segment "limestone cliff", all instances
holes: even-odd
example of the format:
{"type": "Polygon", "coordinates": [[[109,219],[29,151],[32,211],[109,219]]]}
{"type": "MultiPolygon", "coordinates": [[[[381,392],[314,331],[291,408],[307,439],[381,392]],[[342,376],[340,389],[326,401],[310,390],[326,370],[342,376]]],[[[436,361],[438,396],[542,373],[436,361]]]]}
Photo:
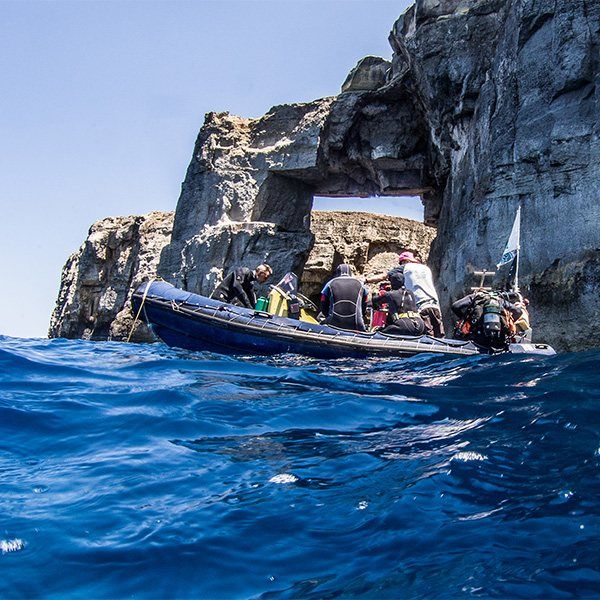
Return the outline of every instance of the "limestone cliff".
{"type": "MultiPolygon", "coordinates": [[[[114,217],[101,220],[91,227],[88,237],[79,250],[70,257],[63,271],[59,296],[50,327],[49,337],[61,337],[103,340],[127,340],[134,321],[130,301],[131,293],[143,282],[154,278],[161,250],[170,242],[174,214],[155,212],[141,217],[114,217]]],[[[394,265],[399,251],[409,249],[426,259],[435,230],[421,223],[402,218],[362,213],[313,211],[310,232],[315,241],[301,279],[301,291],[317,300],[324,281],[329,279],[337,265],[343,261],[354,265],[359,274],[376,272],[394,265]]],[[[221,254],[237,244],[244,244],[248,225],[240,225],[238,232],[232,223],[224,235],[211,236],[210,245],[218,261],[221,254]]],[[[153,337],[144,324],[138,321],[133,332],[132,341],[154,341],[153,337]]],[[[263,227],[261,237],[269,240],[263,227]]],[[[253,261],[238,264],[254,265],[253,261]]]]}
{"type": "Polygon", "coordinates": [[[600,3],[586,0],[476,0],[419,1],[396,23],[389,40],[394,48],[393,76],[405,80],[408,68],[411,87],[430,135],[431,160],[440,202],[437,239],[430,260],[440,274],[440,292],[445,302],[461,293],[464,277],[472,268],[492,267],[500,257],[518,205],[522,207],[521,285],[531,300],[537,339],[544,339],[561,349],[578,349],[600,345],[600,331],[594,326],[600,314],[600,154],[599,127],[600,101],[599,69],[600,3]]]}
{"type": "MultiPolygon", "coordinates": [[[[172,229],[173,213],[154,212],[144,216],[110,217],[93,224],[85,241],[79,250],[70,256],[63,269],[58,300],[50,321],[49,337],[58,337],[92,339],[126,339],[133,322],[129,301],[132,290],[143,282],[155,276],[161,250],[168,241],[172,229]]],[[[132,340],[137,341],[146,341],[153,338],[141,326],[132,340]]]]}
{"type": "MultiPolygon", "coordinates": [[[[308,259],[307,278],[314,265],[309,255],[314,242],[310,226],[313,196],[363,196],[364,211],[369,211],[369,197],[380,195],[421,195],[425,221],[439,230],[428,261],[439,277],[439,291],[444,307],[474,283],[470,271],[494,266],[501,254],[518,206],[522,207],[521,285],[531,300],[536,337],[566,350],[600,345],[600,332],[589,323],[596,323],[600,312],[600,212],[599,71],[600,3],[590,0],[419,0],[395,22],[389,38],[393,53],[391,61],[367,56],[349,74],[339,95],[307,103],[276,106],[260,119],[246,119],[224,113],[209,113],[198,137],[179,199],[169,242],[163,247],[157,270],[162,277],[190,290],[207,293],[233,264],[269,261],[276,267],[275,278],[290,270],[302,272],[308,259]]],[[[90,326],[59,327],[68,298],[60,296],[53,333],[83,334],[90,326]]],[[[83,311],[68,318],[98,318],[83,311]]],[[[366,250],[358,243],[356,256],[361,260],[366,250]]]]}
{"type": "Polygon", "coordinates": [[[411,250],[424,261],[427,260],[431,243],[435,236],[435,229],[418,222],[398,217],[357,212],[312,211],[311,229],[315,236],[315,243],[303,270],[301,281],[302,292],[317,302],[324,282],[330,279],[337,265],[344,263],[353,265],[357,274],[365,275],[383,272],[396,265],[398,254],[404,250],[411,250]]]}

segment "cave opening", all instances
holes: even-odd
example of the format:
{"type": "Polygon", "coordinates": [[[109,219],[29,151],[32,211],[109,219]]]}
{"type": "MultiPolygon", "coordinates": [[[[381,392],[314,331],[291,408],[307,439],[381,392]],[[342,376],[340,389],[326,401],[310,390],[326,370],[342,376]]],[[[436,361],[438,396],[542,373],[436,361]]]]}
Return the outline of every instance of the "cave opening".
{"type": "Polygon", "coordinates": [[[436,234],[435,228],[425,224],[424,209],[421,196],[326,196],[314,195],[311,214],[311,230],[315,236],[315,242],[304,268],[301,279],[301,290],[314,302],[318,302],[323,284],[333,276],[336,267],[342,263],[350,264],[359,277],[385,272],[396,265],[398,254],[405,250],[410,250],[422,260],[427,261],[431,244],[436,234]]]}

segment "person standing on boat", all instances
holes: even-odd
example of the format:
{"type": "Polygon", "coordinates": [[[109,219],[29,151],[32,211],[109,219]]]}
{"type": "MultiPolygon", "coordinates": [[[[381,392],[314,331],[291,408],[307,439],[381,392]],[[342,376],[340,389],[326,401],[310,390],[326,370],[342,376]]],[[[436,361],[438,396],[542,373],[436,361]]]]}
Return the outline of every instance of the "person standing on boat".
{"type": "Polygon", "coordinates": [[[337,267],[333,278],[324,287],[321,293],[321,313],[325,316],[324,323],[343,329],[361,331],[366,331],[365,319],[367,311],[370,307],[369,294],[367,289],[359,279],[353,276],[350,265],[342,264],[337,267]]]}
{"type": "Polygon", "coordinates": [[[392,290],[373,295],[372,301],[374,309],[378,309],[381,305],[386,304],[388,308],[385,327],[380,331],[388,335],[411,336],[422,336],[425,331],[425,322],[417,311],[415,295],[405,287],[403,274],[398,270],[392,270],[387,275],[392,290]]]}
{"type": "Polygon", "coordinates": [[[439,299],[434,285],[431,271],[429,267],[416,259],[412,252],[406,251],[400,254],[398,259],[400,266],[399,268],[402,272],[404,276],[404,284],[406,288],[414,293],[417,308],[425,324],[425,333],[436,338],[443,338],[445,334],[441,313],[439,299]]]}
{"type": "Polygon", "coordinates": [[[259,265],[253,270],[243,267],[236,267],[229,273],[215,290],[211,296],[212,299],[220,300],[221,302],[240,304],[247,308],[254,309],[256,303],[255,282],[262,284],[272,275],[272,269],[268,264],[264,263],[259,265]]]}

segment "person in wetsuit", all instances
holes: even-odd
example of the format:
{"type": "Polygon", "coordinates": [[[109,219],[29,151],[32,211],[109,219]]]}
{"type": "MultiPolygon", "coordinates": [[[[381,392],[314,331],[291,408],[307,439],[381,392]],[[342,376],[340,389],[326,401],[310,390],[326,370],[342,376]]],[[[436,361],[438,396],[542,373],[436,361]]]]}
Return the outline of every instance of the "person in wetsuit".
{"type": "Polygon", "coordinates": [[[425,334],[425,322],[418,312],[414,293],[404,287],[404,275],[399,270],[392,270],[388,274],[391,290],[381,294],[374,295],[372,299],[373,308],[378,309],[382,304],[387,304],[388,310],[385,327],[379,331],[388,335],[411,336],[419,336],[425,334]]]}
{"type": "Polygon", "coordinates": [[[481,289],[454,302],[451,307],[453,312],[462,320],[460,330],[463,338],[470,339],[478,345],[493,350],[500,351],[506,349],[515,332],[514,321],[520,319],[523,310],[498,293],[481,289]]]}
{"type": "Polygon", "coordinates": [[[253,309],[256,304],[255,282],[262,284],[272,275],[272,268],[266,264],[260,264],[253,270],[243,267],[237,267],[230,272],[212,294],[211,298],[224,302],[238,304],[247,308],[253,309]]]}
{"type": "Polygon", "coordinates": [[[368,290],[358,278],[352,276],[350,265],[342,264],[337,267],[333,278],[324,287],[321,293],[321,313],[325,316],[324,323],[347,330],[366,331],[365,317],[370,304],[368,290]]]}

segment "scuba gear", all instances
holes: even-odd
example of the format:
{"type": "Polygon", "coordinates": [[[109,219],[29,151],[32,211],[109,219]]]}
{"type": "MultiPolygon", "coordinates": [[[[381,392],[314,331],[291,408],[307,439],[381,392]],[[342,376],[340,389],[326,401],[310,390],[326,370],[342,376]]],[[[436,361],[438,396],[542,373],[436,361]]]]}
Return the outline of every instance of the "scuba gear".
{"type": "Polygon", "coordinates": [[[420,318],[420,314],[416,312],[412,311],[408,311],[408,312],[397,313],[393,313],[392,317],[393,321],[394,321],[405,318],[420,318]]]}
{"type": "Polygon", "coordinates": [[[415,336],[422,335],[425,330],[425,325],[423,320],[420,315],[416,310],[415,298],[413,293],[403,287],[395,288],[395,284],[400,280],[393,281],[393,277],[389,277],[392,282],[392,290],[380,295],[373,297],[373,305],[376,310],[380,308],[383,304],[387,304],[388,310],[385,328],[380,331],[387,335],[410,336],[415,336]]]}
{"type": "Polygon", "coordinates": [[[298,278],[294,273],[288,272],[277,285],[273,285],[269,294],[266,311],[274,315],[295,319],[310,323],[318,323],[305,309],[314,309],[316,308],[312,302],[298,293],[298,278]]]}
{"type": "Polygon", "coordinates": [[[483,334],[492,339],[499,339],[502,328],[501,318],[502,310],[499,299],[496,298],[495,295],[489,294],[489,296],[484,303],[482,312],[483,326],[483,334]]]}
{"type": "Polygon", "coordinates": [[[512,341],[516,332],[513,315],[517,317],[521,315],[521,309],[508,301],[502,294],[491,291],[478,290],[478,291],[454,303],[451,308],[462,320],[458,322],[454,334],[460,339],[471,339],[479,345],[498,351],[505,350],[512,341]]]}
{"type": "MultiPolygon", "coordinates": [[[[386,323],[388,314],[388,304],[381,304],[378,309],[374,309],[372,314],[371,325],[371,329],[372,331],[378,328],[384,327],[386,323]]],[[[378,296],[386,295],[384,294],[392,289],[389,283],[384,281],[379,284],[379,289],[377,293],[378,296]]]]}
{"type": "Polygon", "coordinates": [[[268,312],[276,315],[295,319],[299,319],[300,310],[299,303],[296,294],[298,287],[298,279],[296,275],[290,272],[285,275],[277,285],[271,286],[271,292],[269,293],[268,312]]]}
{"type": "Polygon", "coordinates": [[[464,340],[469,339],[472,329],[472,323],[468,318],[457,320],[454,328],[453,335],[454,339],[462,339],[464,340]]]}

